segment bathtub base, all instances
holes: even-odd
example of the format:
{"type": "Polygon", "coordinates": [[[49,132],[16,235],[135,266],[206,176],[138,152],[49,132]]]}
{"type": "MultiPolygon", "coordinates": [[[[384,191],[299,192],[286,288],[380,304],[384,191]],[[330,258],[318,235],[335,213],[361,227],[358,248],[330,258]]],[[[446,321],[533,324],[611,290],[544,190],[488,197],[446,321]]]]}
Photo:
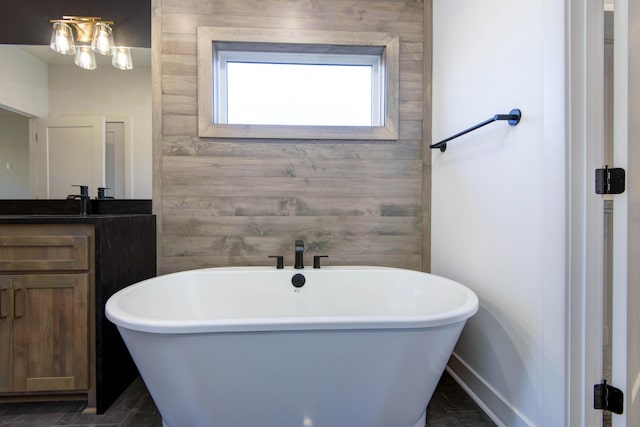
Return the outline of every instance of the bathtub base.
{"type": "Polygon", "coordinates": [[[166,427],[252,427],[262,424],[283,427],[300,426],[307,417],[304,426],[423,427],[426,408],[464,324],[463,323],[420,329],[326,331],[298,331],[258,333],[182,334],[154,334],[118,328],[138,364],[143,379],[164,420],[166,427]]]}
{"type": "MultiPolygon", "coordinates": [[[[425,411],[420,418],[412,427],[424,427],[426,424],[426,409],[425,411]]],[[[162,427],[169,427],[163,420],[162,423],[162,427]]]]}

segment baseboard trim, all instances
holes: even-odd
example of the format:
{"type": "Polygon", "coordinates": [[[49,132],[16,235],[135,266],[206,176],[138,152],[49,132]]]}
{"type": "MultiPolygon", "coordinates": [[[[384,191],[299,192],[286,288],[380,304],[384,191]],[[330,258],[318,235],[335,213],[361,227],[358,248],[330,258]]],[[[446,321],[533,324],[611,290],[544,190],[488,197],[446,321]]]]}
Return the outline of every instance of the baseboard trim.
{"type": "Polygon", "coordinates": [[[448,363],[446,370],[454,379],[498,427],[535,427],[535,424],[530,420],[508,401],[472,368],[465,362],[454,352],[448,363]]]}

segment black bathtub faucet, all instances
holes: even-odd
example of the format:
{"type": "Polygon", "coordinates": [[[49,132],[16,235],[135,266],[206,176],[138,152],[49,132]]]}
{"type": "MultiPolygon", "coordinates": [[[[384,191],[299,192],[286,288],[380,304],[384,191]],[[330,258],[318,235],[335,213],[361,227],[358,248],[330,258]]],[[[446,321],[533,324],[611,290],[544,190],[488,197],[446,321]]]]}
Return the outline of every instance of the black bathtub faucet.
{"type": "Polygon", "coordinates": [[[303,258],[304,250],[304,244],[303,240],[296,240],[295,243],[295,258],[294,269],[304,269],[304,262],[303,258]]]}

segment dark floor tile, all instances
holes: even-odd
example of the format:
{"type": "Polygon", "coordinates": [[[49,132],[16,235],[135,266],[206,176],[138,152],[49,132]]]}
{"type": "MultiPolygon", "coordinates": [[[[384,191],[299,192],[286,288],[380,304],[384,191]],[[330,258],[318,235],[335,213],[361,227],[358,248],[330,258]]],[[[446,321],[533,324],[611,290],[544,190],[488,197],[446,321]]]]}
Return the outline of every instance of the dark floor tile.
{"type": "Polygon", "coordinates": [[[65,414],[54,426],[82,426],[95,425],[99,426],[108,425],[120,425],[139,404],[141,400],[147,392],[142,380],[138,377],[125,391],[107,410],[104,414],[98,415],[89,413],[85,414],[80,412],[65,414]]]}
{"type": "Polygon", "coordinates": [[[426,426],[431,427],[442,427],[446,426],[457,427],[490,427],[495,425],[473,400],[447,372],[445,372],[439,382],[435,392],[427,408],[427,421],[426,426]]]}
{"type": "Polygon", "coordinates": [[[441,399],[443,404],[447,407],[447,410],[466,410],[471,406],[475,407],[476,403],[446,371],[442,377],[438,385],[438,394],[441,399]]]}
{"type": "Polygon", "coordinates": [[[496,426],[482,411],[466,411],[464,412],[454,412],[443,414],[434,419],[427,417],[427,421],[426,426],[431,427],[492,427],[496,426]]]}
{"type": "Polygon", "coordinates": [[[63,414],[59,413],[29,413],[31,414],[9,415],[0,416],[0,426],[5,427],[49,427],[55,423],[63,414]]]}
{"type": "Polygon", "coordinates": [[[67,425],[67,427],[120,427],[120,424],[106,424],[96,423],[93,423],[89,424],[77,424],[67,425]]]}
{"type": "Polygon", "coordinates": [[[158,411],[156,406],[150,396],[145,395],[137,408],[133,410],[121,425],[121,427],[162,427],[162,419],[160,414],[158,411]]]}
{"type": "Polygon", "coordinates": [[[427,409],[427,419],[432,420],[436,420],[440,418],[445,417],[447,413],[447,409],[441,402],[440,396],[436,392],[429,403],[427,409]]]}
{"type": "Polygon", "coordinates": [[[72,412],[76,412],[83,407],[83,402],[63,402],[36,402],[22,403],[2,404],[2,409],[0,409],[0,426],[5,427],[20,427],[24,426],[35,427],[49,427],[55,423],[66,414],[72,412]]]}
{"type": "Polygon", "coordinates": [[[0,415],[31,414],[44,414],[53,412],[58,413],[64,413],[72,411],[76,411],[83,406],[83,402],[65,401],[58,402],[36,402],[14,403],[6,403],[0,404],[0,415]]]}
{"type": "MultiPolygon", "coordinates": [[[[8,404],[0,404],[0,427],[51,427],[55,426],[76,427],[161,427],[162,423],[161,417],[142,380],[137,378],[103,415],[82,414],[82,410],[87,406],[85,402],[16,403],[8,404]]],[[[477,405],[446,372],[441,379],[427,410],[427,427],[491,427],[496,426],[480,409],[477,405]]]]}

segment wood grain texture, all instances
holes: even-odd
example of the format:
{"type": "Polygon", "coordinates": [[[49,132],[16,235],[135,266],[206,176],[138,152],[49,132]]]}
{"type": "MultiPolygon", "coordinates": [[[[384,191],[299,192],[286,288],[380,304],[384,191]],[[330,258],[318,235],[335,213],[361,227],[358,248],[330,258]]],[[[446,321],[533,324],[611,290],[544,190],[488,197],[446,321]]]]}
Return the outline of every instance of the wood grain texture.
{"type": "MultiPolygon", "coordinates": [[[[398,33],[403,41],[421,42],[423,38],[423,28],[422,21],[381,20],[375,19],[366,14],[358,14],[354,13],[349,16],[344,15],[337,10],[323,18],[312,13],[308,17],[301,13],[287,18],[292,9],[283,3],[294,6],[301,2],[293,2],[279,1],[280,5],[273,5],[277,2],[269,2],[280,16],[264,15],[252,15],[236,14],[232,15],[218,14],[200,15],[196,14],[180,13],[163,14],[161,23],[164,33],[187,34],[195,34],[197,26],[206,26],[253,27],[276,28],[320,30],[326,29],[341,31],[350,31],[355,27],[367,31],[382,31],[398,33]]],[[[237,3],[246,5],[246,0],[239,0],[237,3]]],[[[321,3],[325,0],[316,0],[314,2],[321,3]]],[[[365,6],[371,1],[362,2],[365,6]]],[[[420,17],[423,13],[417,12],[420,17]]]]}
{"type": "MultiPolygon", "coordinates": [[[[431,144],[431,135],[432,115],[431,102],[424,102],[423,105],[424,128],[430,131],[424,135],[424,139],[422,162],[423,185],[422,194],[422,229],[424,237],[422,251],[423,259],[423,263],[422,267],[424,271],[431,271],[431,164],[432,164],[430,144],[431,144]]],[[[425,32],[423,46],[425,47],[423,52],[424,62],[424,76],[423,99],[431,101],[431,96],[432,44],[432,32],[425,32]]],[[[426,27],[431,28],[433,18],[432,1],[427,1],[424,6],[424,21],[426,27]]]]}
{"type": "Polygon", "coordinates": [[[0,393],[16,393],[78,391],[93,393],[90,368],[91,364],[89,345],[93,342],[93,323],[90,319],[93,305],[90,300],[94,271],[94,225],[84,224],[0,224],[0,393]]]}
{"type": "Polygon", "coordinates": [[[299,237],[305,240],[308,264],[313,253],[330,255],[326,265],[382,265],[422,270],[428,268],[430,177],[429,173],[430,153],[424,148],[430,137],[430,47],[431,39],[430,2],[398,0],[152,0],[154,109],[154,212],[158,217],[158,264],[160,273],[215,266],[271,264],[268,255],[284,255],[288,265],[293,261],[293,241],[299,237]],[[398,141],[328,139],[280,139],[263,135],[242,139],[198,137],[197,30],[199,26],[238,28],[245,27],[292,31],[300,30],[366,32],[385,32],[399,36],[399,82],[398,141]]]}
{"type": "Polygon", "coordinates": [[[17,236],[0,235],[0,271],[39,271],[62,270],[87,270],[89,266],[89,259],[88,236],[27,235],[17,236]]]}
{"type": "MultiPolygon", "coordinates": [[[[263,138],[312,139],[353,139],[396,140],[398,136],[399,72],[399,58],[400,54],[399,37],[394,34],[383,32],[343,31],[315,31],[295,29],[236,28],[231,27],[199,26],[197,30],[198,122],[198,135],[204,137],[263,138]],[[212,44],[216,45],[217,41],[269,46],[276,44],[294,44],[322,46],[322,52],[331,53],[344,53],[345,45],[363,54],[363,48],[369,49],[375,47],[383,50],[384,72],[380,74],[384,80],[385,93],[384,100],[384,117],[383,124],[378,126],[279,126],[246,124],[242,125],[220,124],[212,120],[214,110],[211,95],[213,91],[214,59],[212,44]]],[[[164,73],[169,74],[175,68],[163,64],[164,73]]],[[[292,52],[298,52],[293,47],[292,52]]],[[[352,49],[347,52],[355,53],[352,49]]]]}
{"type": "Polygon", "coordinates": [[[12,391],[13,387],[13,327],[12,323],[13,313],[12,275],[0,275],[0,393],[8,392],[12,391]]]}
{"type": "MultiPolygon", "coordinates": [[[[163,94],[172,94],[180,96],[186,96],[191,95],[195,101],[197,97],[197,76],[189,76],[191,81],[185,85],[186,76],[162,77],[162,66],[161,55],[163,43],[162,6],[162,0],[151,0],[151,15],[152,23],[151,27],[152,49],[151,55],[152,85],[152,134],[153,142],[152,146],[153,168],[153,211],[157,216],[157,233],[158,237],[156,240],[157,268],[160,272],[162,256],[161,250],[162,226],[162,201],[163,195],[162,178],[163,148],[163,111],[162,98],[163,94]]],[[[193,41],[195,47],[195,35],[193,41]]]]}
{"type": "Polygon", "coordinates": [[[88,302],[89,274],[25,274],[13,276],[13,288],[20,296],[15,296],[16,311],[19,315],[14,316],[14,391],[35,391],[80,390],[87,389],[89,385],[88,328],[88,302]]]}

